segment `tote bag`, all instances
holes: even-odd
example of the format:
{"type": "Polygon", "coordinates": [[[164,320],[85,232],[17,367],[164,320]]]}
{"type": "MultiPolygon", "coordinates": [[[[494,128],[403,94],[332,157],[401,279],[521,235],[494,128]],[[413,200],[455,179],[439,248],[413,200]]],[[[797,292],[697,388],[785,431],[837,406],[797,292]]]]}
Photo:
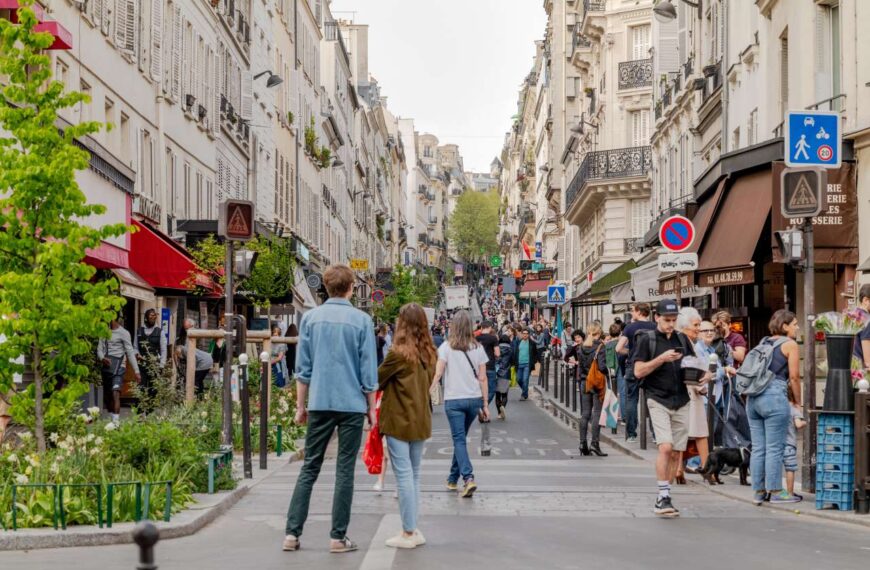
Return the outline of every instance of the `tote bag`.
{"type": "Polygon", "coordinates": [[[606,385],[605,395],[602,404],[602,408],[599,420],[599,426],[613,429],[617,428],[620,415],[620,408],[618,398],[612,389],[610,380],[608,378],[606,385]]]}

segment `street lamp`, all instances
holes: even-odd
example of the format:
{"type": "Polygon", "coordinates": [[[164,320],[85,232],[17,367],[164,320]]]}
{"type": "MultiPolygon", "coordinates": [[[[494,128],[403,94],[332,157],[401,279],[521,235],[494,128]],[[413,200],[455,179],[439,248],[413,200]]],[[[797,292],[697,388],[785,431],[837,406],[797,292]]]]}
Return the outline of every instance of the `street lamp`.
{"type": "Polygon", "coordinates": [[[340,158],[336,157],[334,161],[332,163],[332,167],[339,167],[344,165],[340,158]]]}
{"type": "MultiPolygon", "coordinates": [[[[660,0],[653,8],[653,12],[657,20],[661,23],[669,23],[677,18],[677,11],[671,0],[660,0]]],[[[698,8],[698,17],[702,18],[702,0],[698,0],[697,2],[692,2],[688,0],[680,0],[684,3],[694,8],[698,8]]]]}
{"type": "Polygon", "coordinates": [[[265,75],[269,75],[266,86],[267,88],[271,88],[275,87],[283,82],[283,79],[279,76],[275,74],[270,70],[266,70],[253,76],[253,79],[256,80],[265,75]]]}

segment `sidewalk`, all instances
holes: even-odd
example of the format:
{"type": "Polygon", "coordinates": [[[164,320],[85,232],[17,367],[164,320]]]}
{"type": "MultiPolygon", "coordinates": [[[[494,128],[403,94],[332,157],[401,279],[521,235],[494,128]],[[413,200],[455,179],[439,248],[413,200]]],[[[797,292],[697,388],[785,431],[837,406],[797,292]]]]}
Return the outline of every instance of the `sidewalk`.
{"type": "MultiPolygon", "coordinates": [[[[152,521],[159,530],[161,540],[192,535],[219,517],[232,507],[254,487],[267,479],[289,463],[299,460],[302,456],[302,451],[284,454],[280,458],[272,452],[268,457],[268,469],[259,470],[258,455],[253,457],[253,479],[239,479],[236,489],[212,494],[194,494],[195,503],[181,512],[173,515],[170,522],[152,521]]],[[[70,526],[65,530],[54,530],[53,527],[0,531],[0,551],[107,545],[133,543],[132,532],[136,522],[115,523],[112,528],[93,526],[70,526]]],[[[240,476],[242,472],[241,455],[233,460],[233,472],[240,476]]]]}
{"type": "MultiPolygon", "coordinates": [[[[804,498],[802,502],[789,505],[773,505],[766,503],[763,507],[775,509],[800,515],[806,515],[821,519],[870,527],[870,516],[857,514],[853,511],[823,510],[815,510],[815,495],[800,491],[804,498]]],[[[553,395],[552,377],[549,391],[538,385],[538,378],[534,376],[530,379],[531,391],[535,394],[537,403],[546,410],[555,418],[563,422],[576,431],[579,425],[579,397],[577,412],[572,411],[572,403],[569,399],[566,405],[553,395]]],[[[646,450],[640,449],[640,442],[630,443],[625,441],[624,424],[620,423],[615,434],[608,428],[601,428],[601,441],[608,444],[618,451],[640,460],[650,463],[651,469],[655,462],[657,450],[650,438],[646,450]]],[[[700,476],[686,473],[687,483],[698,486],[718,495],[752,504],[753,493],[750,486],[741,486],[736,473],[723,478],[724,485],[708,485],[700,476]]],[[[800,490],[800,472],[797,473],[796,489],[800,490]]]]}

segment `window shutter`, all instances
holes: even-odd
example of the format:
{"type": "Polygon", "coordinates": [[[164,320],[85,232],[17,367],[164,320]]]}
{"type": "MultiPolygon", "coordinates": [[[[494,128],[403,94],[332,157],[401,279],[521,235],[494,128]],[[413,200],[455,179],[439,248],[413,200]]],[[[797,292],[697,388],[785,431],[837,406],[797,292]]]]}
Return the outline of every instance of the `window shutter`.
{"type": "MultiPolygon", "coordinates": [[[[138,10],[139,0],[126,0],[125,16],[124,25],[126,29],[125,36],[125,43],[122,49],[132,55],[138,55],[139,51],[139,28],[138,30],[139,17],[138,10]]],[[[140,68],[144,69],[140,61],[140,68]]]]}
{"type": "Polygon", "coordinates": [[[173,18],[172,61],[171,96],[177,103],[181,99],[182,55],[183,28],[182,21],[182,12],[180,6],[176,6],[173,18]]]}
{"type": "Polygon", "coordinates": [[[253,83],[252,72],[248,70],[241,70],[241,92],[240,113],[242,120],[251,120],[253,117],[253,83]]]}
{"type": "Polygon", "coordinates": [[[101,30],[103,35],[107,36],[110,34],[111,26],[111,22],[113,14],[113,0],[99,0],[101,5],[100,7],[101,19],[101,30]]]}
{"type": "Polygon", "coordinates": [[[115,0],[114,25],[114,42],[116,47],[124,52],[127,44],[127,12],[129,5],[128,0],[115,0]]]}
{"type": "Polygon", "coordinates": [[[784,116],[784,112],[788,110],[789,92],[789,72],[788,68],[789,64],[788,45],[788,37],[782,37],[781,40],[780,67],[780,96],[783,116],[784,116]]]}
{"type": "Polygon", "coordinates": [[[157,176],[157,166],[155,158],[157,155],[157,142],[153,136],[149,140],[149,158],[148,163],[150,179],[150,192],[152,197],[155,198],[160,195],[160,189],[159,176],[157,176]]]}
{"type": "Polygon", "coordinates": [[[190,54],[188,58],[188,62],[190,66],[190,82],[186,93],[192,94],[196,100],[193,108],[195,111],[195,105],[203,102],[200,95],[200,84],[199,79],[201,70],[198,36],[193,30],[191,25],[190,38],[190,54]]]}
{"type": "Polygon", "coordinates": [[[192,42],[192,31],[185,20],[181,21],[182,31],[182,51],[181,55],[182,63],[182,105],[186,107],[186,96],[192,93],[191,87],[192,79],[193,58],[192,42]]]}
{"type": "Polygon", "coordinates": [[[641,59],[645,59],[649,57],[649,50],[650,28],[648,24],[632,27],[633,47],[632,53],[635,60],[641,59]]]}
{"type": "Polygon", "coordinates": [[[214,135],[219,137],[220,133],[220,123],[221,121],[220,114],[222,75],[221,55],[219,47],[214,56],[214,71],[213,76],[214,86],[213,99],[211,113],[211,128],[214,135]]]}
{"type": "Polygon", "coordinates": [[[163,4],[164,0],[152,0],[151,11],[151,32],[150,73],[153,80],[161,82],[163,76],[162,67],[163,45],[163,4]]]}
{"type": "Polygon", "coordinates": [[[680,62],[679,59],[679,49],[678,40],[679,30],[677,21],[670,21],[666,23],[657,23],[658,29],[658,44],[654,58],[654,67],[655,77],[659,77],[662,74],[678,71],[680,62]]]}

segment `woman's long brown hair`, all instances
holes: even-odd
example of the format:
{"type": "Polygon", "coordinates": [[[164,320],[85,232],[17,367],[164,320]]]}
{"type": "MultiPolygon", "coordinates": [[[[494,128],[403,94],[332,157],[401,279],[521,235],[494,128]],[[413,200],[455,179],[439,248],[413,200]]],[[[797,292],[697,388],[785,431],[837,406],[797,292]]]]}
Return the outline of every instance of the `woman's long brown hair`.
{"type": "Polygon", "coordinates": [[[427,317],[422,307],[415,303],[408,303],[401,308],[397,319],[396,328],[391,349],[411,362],[421,360],[428,368],[436,362],[436,354],[433,341],[429,329],[427,317]]]}

